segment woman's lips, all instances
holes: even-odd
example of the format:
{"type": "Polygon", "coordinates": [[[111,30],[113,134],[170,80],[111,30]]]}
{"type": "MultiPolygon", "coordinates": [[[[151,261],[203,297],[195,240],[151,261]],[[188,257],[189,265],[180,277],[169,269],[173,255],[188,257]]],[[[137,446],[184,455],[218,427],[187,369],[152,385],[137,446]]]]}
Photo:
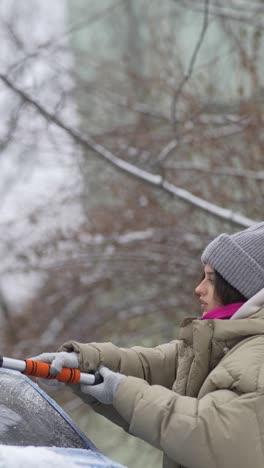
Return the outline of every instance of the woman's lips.
{"type": "Polygon", "coordinates": [[[203,301],[202,301],[200,301],[201,308],[204,309],[209,305],[205,302],[203,301]]]}

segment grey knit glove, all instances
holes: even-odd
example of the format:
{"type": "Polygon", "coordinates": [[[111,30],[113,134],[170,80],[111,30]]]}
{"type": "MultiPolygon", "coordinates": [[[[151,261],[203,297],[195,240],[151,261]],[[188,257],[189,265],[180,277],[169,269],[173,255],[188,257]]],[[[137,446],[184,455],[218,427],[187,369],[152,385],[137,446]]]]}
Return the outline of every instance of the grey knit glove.
{"type": "Polygon", "coordinates": [[[89,395],[93,397],[102,403],[107,404],[112,404],[114,399],[115,394],[121,382],[127,379],[125,375],[111,371],[106,367],[103,366],[98,369],[104,380],[103,383],[93,386],[82,384],[80,386],[81,392],[89,395]]]}
{"type": "Polygon", "coordinates": [[[61,372],[63,367],[70,368],[79,368],[79,355],[75,352],[66,352],[62,352],[42,353],[42,354],[29,358],[32,360],[45,362],[51,364],[50,374],[54,376],[61,372]]]}

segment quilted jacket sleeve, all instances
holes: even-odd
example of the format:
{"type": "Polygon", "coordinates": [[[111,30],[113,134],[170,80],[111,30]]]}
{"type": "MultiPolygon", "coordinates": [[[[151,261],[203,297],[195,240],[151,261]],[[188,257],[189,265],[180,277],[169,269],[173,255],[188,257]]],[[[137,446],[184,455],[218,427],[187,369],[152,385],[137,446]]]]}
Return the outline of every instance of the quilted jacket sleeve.
{"type": "Polygon", "coordinates": [[[156,384],[161,385],[167,388],[171,388],[176,377],[178,358],[178,349],[180,345],[181,341],[174,341],[170,343],[164,344],[154,348],[134,347],[129,349],[119,348],[111,343],[93,343],[85,344],[72,341],[64,344],[59,350],[74,351],[80,354],[80,371],[87,372],[95,370],[102,364],[114,371],[117,371],[129,376],[137,377],[145,380],[151,385],[156,384]]]}
{"type": "MultiPolygon", "coordinates": [[[[256,417],[257,400],[264,397],[255,393],[240,396],[235,392],[228,390],[216,390],[200,399],[179,395],[158,385],[150,386],[145,382],[129,376],[120,386],[115,397],[114,406],[122,417],[129,425],[129,432],[164,451],[168,458],[181,465],[190,468],[223,468],[232,468],[236,466],[243,468],[263,466],[263,455],[261,447],[263,435],[263,426],[260,430],[256,417]]],[[[264,402],[259,407],[264,406],[264,402]]]]}

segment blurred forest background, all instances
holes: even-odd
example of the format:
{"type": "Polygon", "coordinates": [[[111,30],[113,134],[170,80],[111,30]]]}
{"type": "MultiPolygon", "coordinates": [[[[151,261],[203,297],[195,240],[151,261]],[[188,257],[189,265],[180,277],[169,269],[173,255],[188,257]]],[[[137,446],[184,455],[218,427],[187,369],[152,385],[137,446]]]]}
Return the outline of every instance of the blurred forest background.
{"type": "MultiPolygon", "coordinates": [[[[201,275],[200,254],[207,243],[221,232],[235,232],[263,219],[264,171],[263,163],[264,143],[263,121],[264,91],[263,2],[240,0],[151,0],[55,0],[26,0],[2,0],[0,6],[1,61],[0,76],[0,214],[1,234],[0,293],[1,353],[14,357],[28,357],[43,351],[52,351],[69,338],[81,341],[111,341],[120,346],[144,345],[153,346],[176,338],[179,323],[185,315],[200,314],[193,290],[201,275]]],[[[104,453],[132,468],[159,465],[161,453],[118,429],[83,405],[68,390],[54,396],[104,453]]]]}

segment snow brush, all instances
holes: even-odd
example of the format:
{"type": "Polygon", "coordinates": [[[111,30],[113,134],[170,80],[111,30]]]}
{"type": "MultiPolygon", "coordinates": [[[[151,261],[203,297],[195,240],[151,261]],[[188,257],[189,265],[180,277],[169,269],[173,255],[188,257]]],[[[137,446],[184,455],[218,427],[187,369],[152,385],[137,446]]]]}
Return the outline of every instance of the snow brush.
{"type": "Polygon", "coordinates": [[[51,365],[47,363],[39,361],[30,360],[30,359],[21,360],[0,356],[0,367],[13,370],[19,371],[25,375],[48,379],[57,379],[58,381],[70,384],[81,384],[96,385],[103,382],[103,378],[97,370],[94,374],[90,373],[81,373],[79,369],[66,368],[62,368],[62,371],[56,375],[51,375],[50,372],[51,365]]]}

